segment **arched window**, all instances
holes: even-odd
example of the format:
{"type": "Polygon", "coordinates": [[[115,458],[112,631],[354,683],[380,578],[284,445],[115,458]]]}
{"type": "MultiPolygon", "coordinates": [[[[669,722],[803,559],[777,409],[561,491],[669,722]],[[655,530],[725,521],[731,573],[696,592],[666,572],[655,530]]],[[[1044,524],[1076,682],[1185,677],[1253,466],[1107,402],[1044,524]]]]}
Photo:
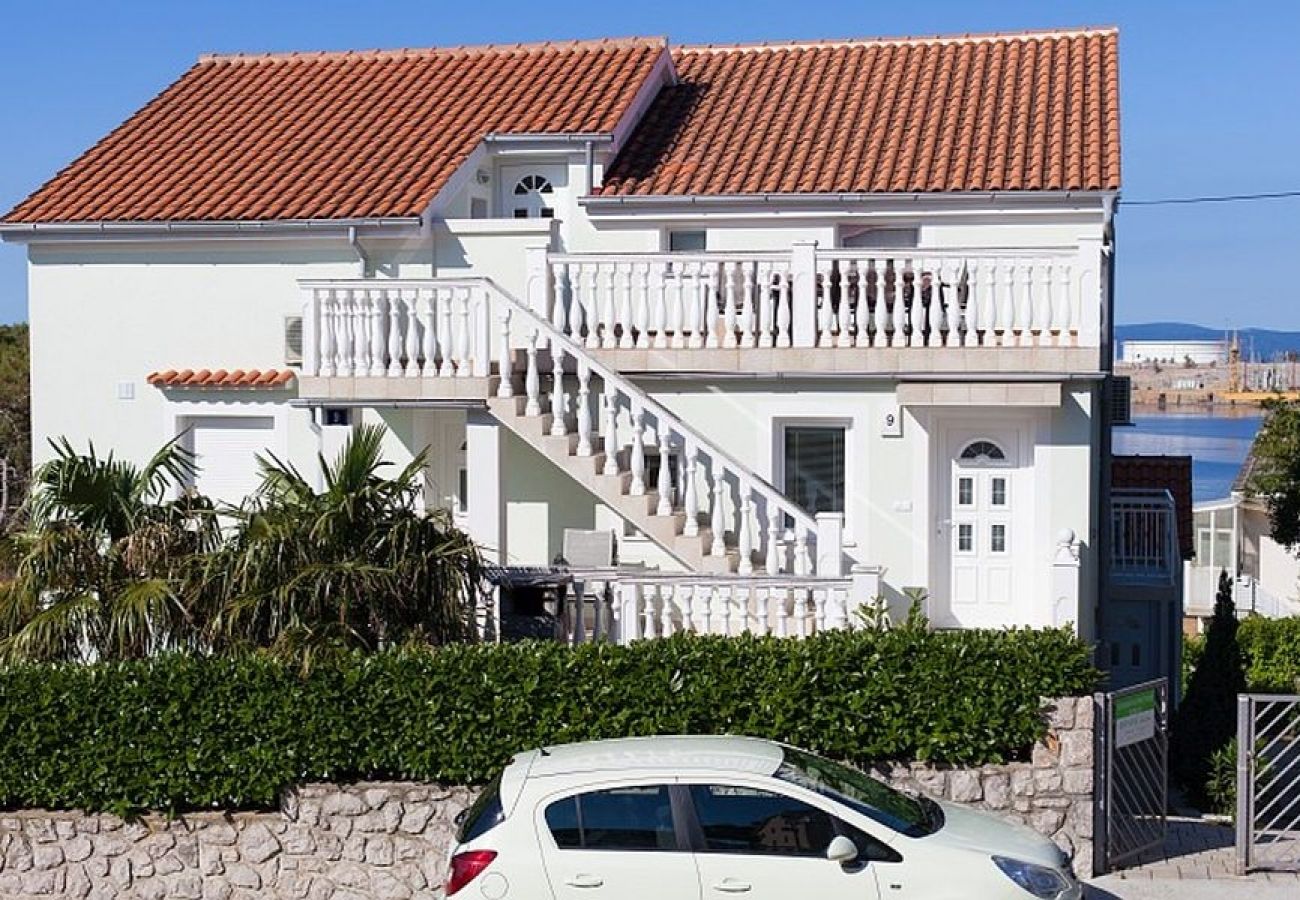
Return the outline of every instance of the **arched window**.
{"type": "Polygon", "coordinates": [[[961,451],[960,460],[974,462],[1004,462],[1006,458],[1005,454],[1001,448],[993,442],[985,440],[978,440],[970,443],[961,451]]]}
{"type": "Polygon", "coordinates": [[[514,189],[514,195],[525,195],[531,193],[547,194],[552,193],[552,186],[548,179],[540,175],[526,175],[517,182],[514,189]]]}
{"type": "Polygon", "coordinates": [[[542,217],[549,218],[555,215],[549,204],[549,199],[553,192],[553,186],[547,177],[537,174],[528,174],[519,179],[512,190],[515,198],[514,209],[514,218],[542,217]]]}

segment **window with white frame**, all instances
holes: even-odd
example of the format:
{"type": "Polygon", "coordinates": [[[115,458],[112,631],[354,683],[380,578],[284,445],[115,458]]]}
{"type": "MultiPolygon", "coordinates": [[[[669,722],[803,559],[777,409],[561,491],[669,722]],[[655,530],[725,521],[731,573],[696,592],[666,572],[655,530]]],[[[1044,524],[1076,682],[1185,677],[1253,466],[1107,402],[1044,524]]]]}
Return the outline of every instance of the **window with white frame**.
{"type": "Polygon", "coordinates": [[[781,458],[784,492],[787,497],[812,515],[821,512],[844,512],[846,507],[846,429],[844,425],[800,424],[783,424],[781,439],[781,458]]]}
{"type": "Polygon", "coordinates": [[[675,230],[669,232],[669,251],[674,252],[703,252],[707,250],[707,233],[703,230],[675,230]]]}

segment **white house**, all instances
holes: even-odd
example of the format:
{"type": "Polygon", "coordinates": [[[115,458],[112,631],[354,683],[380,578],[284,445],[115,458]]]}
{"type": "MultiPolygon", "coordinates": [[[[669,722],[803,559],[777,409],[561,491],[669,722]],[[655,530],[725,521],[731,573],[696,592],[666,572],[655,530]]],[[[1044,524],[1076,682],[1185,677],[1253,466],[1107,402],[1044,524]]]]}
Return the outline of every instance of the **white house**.
{"type": "MultiPolygon", "coordinates": [[[[1116,31],[1105,29],[962,37],[673,48],[661,38],[403,51],[207,57],[5,217],[0,233],[29,249],[35,452],[57,434],[140,458],[182,433],[201,458],[197,488],[235,503],[257,483],[253,453],[266,447],[310,470],[359,421],[385,422],[396,462],[430,446],[426,503],[449,506],[495,559],[539,565],[557,556],[564,528],[613,528],[621,559],[707,578],[866,578],[889,598],[914,585],[929,590],[933,621],[950,627],[1069,623],[1096,637],[1110,531],[1108,390],[1111,348],[1113,217],[1120,178],[1116,31]]],[[[668,595],[648,618],[673,616],[668,595]]]]}

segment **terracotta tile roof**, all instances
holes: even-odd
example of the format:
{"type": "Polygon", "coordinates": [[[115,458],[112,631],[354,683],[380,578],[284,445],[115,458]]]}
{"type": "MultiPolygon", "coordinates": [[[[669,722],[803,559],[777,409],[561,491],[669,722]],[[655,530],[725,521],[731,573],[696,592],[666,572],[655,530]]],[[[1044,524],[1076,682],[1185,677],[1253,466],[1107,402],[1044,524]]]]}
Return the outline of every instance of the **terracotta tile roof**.
{"type": "Polygon", "coordinates": [[[1178,524],[1180,550],[1184,559],[1191,559],[1194,553],[1192,457],[1160,455],[1112,456],[1112,488],[1167,489],[1173,497],[1178,524]]]}
{"type": "Polygon", "coordinates": [[[640,39],[421,50],[205,57],[166,90],[9,213],[8,222],[254,220],[416,216],[488,133],[611,133],[666,50],[664,39],[640,39]]]}
{"type": "Polygon", "coordinates": [[[680,83],[663,88],[629,143],[606,175],[603,195],[718,195],[778,192],[891,192],[1119,189],[1120,173],[1117,30],[1098,29],[1019,34],[724,47],[682,47],[673,52],[680,83]]]}
{"type": "Polygon", "coordinates": [[[146,377],[149,384],[162,388],[229,388],[244,389],[265,388],[274,389],[287,388],[295,380],[295,373],[288,369],[213,370],[205,369],[196,370],[188,369],[178,370],[170,369],[151,373],[146,377]]]}

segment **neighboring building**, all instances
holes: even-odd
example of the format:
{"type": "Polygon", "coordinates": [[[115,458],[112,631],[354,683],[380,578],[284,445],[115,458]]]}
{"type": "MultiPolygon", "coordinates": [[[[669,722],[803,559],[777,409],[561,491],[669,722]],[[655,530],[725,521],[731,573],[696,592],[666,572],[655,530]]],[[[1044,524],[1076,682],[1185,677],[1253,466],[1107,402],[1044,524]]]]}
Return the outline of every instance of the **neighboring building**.
{"type": "Polygon", "coordinates": [[[685,48],[645,39],[412,51],[209,57],[6,216],[0,232],[29,248],[35,448],[57,434],[141,459],[178,433],[200,454],[199,490],[236,503],[257,483],[253,453],[266,447],[308,472],[361,420],[387,423],[396,462],[431,446],[425,503],[447,507],[496,559],[542,565],[558,554],[566,528],[613,528],[620,558],[679,572],[835,576],[855,565],[893,599],[910,585],[928,588],[934,622],[952,627],[1073,624],[1097,637],[1107,562],[1112,216],[1120,180],[1117,32],[1103,29],[1004,35],[685,48]]]}
{"type": "Polygon", "coordinates": [[[1172,365],[1185,365],[1189,360],[1196,365],[1223,365],[1227,363],[1229,353],[1226,341],[1125,340],[1121,344],[1121,356],[1119,361],[1126,364],[1147,364],[1156,363],[1172,365]]]}
{"type": "Polygon", "coordinates": [[[1188,564],[1185,578],[1184,629],[1189,634],[1203,631],[1213,613],[1220,573],[1227,572],[1232,580],[1234,603],[1239,615],[1255,614],[1271,617],[1300,615],[1300,557],[1272,539],[1270,517],[1266,503],[1249,491],[1249,479],[1258,459],[1252,449],[1235,480],[1228,497],[1195,505],[1195,556],[1188,564]]]}

